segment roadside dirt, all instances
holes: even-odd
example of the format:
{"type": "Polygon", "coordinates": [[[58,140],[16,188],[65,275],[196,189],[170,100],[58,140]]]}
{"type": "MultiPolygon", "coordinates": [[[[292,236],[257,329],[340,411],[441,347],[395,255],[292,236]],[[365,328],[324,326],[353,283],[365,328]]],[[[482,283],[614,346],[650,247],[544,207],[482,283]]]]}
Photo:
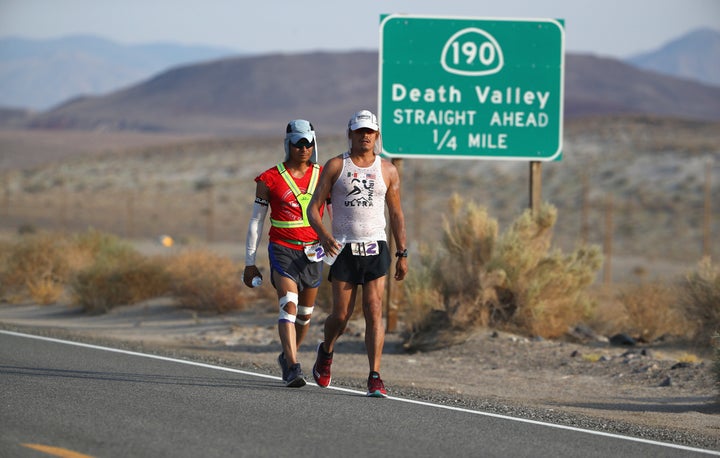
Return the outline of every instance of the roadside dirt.
{"type": "MultiPolygon", "coordinates": [[[[443,349],[412,353],[403,350],[403,337],[398,333],[387,334],[382,374],[391,395],[410,395],[426,399],[480,406],[506,406],[510,409],[528,408],[535,412],[556,412],[604,421],[644,426],[702,438],[720,451],[720,405],[711,368],[712,358],[670,343],[638,347],[612,346],[606,343],[583,344],[531,339],[483,329],[463,336],[455,336],[456,344],[443,349]]],[[[280,348],[273,314],[253,311],[206,315],[178,308],[164,298],[139,305],[120,307],[104,315],[90,316],[68,306],[0,305],[0,327],[72,338],[105,344],[118,343],[147,351],[156,351],[184,357],[198,357],[237,367],[250,368],[269,374],[278,373],[275,360],[280,348]]],[[[354,320],[338,343],[333,368],[333,383],[363,389],[368,370],[364,346],[364,322],[354,320]]],[[[317,343],[322,340],[322,323],[326,315],[321,312],[315,314],[308,337],[301,347],[300,360],[309,379],[317,343]]]]}

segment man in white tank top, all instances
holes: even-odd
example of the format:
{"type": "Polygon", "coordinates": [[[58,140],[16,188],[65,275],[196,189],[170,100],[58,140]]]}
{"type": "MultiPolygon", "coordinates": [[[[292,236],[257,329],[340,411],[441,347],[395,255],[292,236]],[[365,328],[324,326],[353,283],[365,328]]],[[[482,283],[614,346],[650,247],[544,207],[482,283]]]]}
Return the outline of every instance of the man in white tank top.
{"type": "Polygon", "coordinates": [[[391,259],[387,244],[385,210],[387,206],[392,231],[397,248],[395,280],[404,280],[408,270],[405,225],[400,196],[400,179],[396,166],[379,156],[381,150],[379,126],[375,115],[366,109],[354,114],[348,124],[348,151],[329,160],[324,167],[307,212],[310,225],[317,232],[320,244],[326,255],[338,257],[330,269],[329,276],[332,282],[333,308],[324,325],[324,341],[318,347],[313,375],[319,387],[327,387],[331,380],[331,366],[335,342],[343,332],[352,315],[358,286],[362,284],[362,302],[366,325],[366,345],[370,370],[367,396],[386,397],[387,393],[379,374],[385,334],[382,318],[382,300],[391,259]],[[329,196],[332,204],[332,232],[324,227],[319,209],[329,196]]]}

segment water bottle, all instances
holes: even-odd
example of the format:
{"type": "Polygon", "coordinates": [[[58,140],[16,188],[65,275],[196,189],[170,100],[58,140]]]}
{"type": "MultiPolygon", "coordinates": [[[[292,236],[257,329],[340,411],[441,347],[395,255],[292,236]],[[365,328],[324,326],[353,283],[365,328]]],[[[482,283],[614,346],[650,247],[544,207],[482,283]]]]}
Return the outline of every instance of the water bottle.
{"type": "Polygon", "coordinates": [[[337,241],[336,242],[340,244],[340,246],[337,251],[337,255],[333,256],[330,255],[326,253],[324,257],[323,256],[323,260],[327,265],[331,266],[335,261],[337,257],[344,247],[345,245],[345,239],[344,236],[341,240],[337,241]]]}
{"type": "MultiPolygon", "coordinates": [[[[254,276],[251,282],[253,288],[258,287],[261,285],[262,285],[262,278],[259,276],[254,276]]],[[[244,280],[244,273],[242,276],[243,282],[244,280]]]]}

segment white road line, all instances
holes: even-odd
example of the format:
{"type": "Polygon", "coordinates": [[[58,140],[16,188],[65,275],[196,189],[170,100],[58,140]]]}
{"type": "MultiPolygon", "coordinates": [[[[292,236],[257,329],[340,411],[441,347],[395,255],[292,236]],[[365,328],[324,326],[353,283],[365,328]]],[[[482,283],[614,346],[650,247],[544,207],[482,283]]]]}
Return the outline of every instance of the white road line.
{"type": "MultiPolygon", "coordinates": [[[[422,401],[390,396],[386,399],[407,403],[489,417],[565,430],[624,440],[641,443],[717,456],[720,456],[720,451],[709,450],[621,435],[606,432],[583,429],[569,426],[503,415],[422,401]]],[[[138,352],[65,340],[10,331],[0,330],[0,334],[4,334],[46,341],[123,354],[148,358],[229,372],[268,379],[280,380],[280,377],[209,364],[138,352]]],[[[365,392],[346,388],[330,386],[324,389],[346,392],[365,396],[365,392]]],[[[309,385],[318,386],[310,381],[309,385]]]]}

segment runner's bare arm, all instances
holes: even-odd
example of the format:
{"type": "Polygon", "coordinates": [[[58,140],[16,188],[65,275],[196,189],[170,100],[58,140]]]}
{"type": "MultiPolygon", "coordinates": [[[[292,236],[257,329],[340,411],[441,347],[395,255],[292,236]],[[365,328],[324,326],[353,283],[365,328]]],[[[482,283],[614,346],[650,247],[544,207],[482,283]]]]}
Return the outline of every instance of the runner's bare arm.
{"type": "MultiPolygon", "coordinates": [[[[401,205],[400,186],[400,178],[396,167],[388,161],[383,160],[383,175],[386,181],[387,186],[386,201],[392,231],[398,252],[407,249],[405,222],[401,205]]],[[[394,279],[398,280],[403,280],[408,271],[408,266],[407,257],[398,257],[397,260],[394,279]]]]}
{"type": "Polygon", "coordinates": [[[339,157],[335,157],[327,161],[320,176],[318,183],[307,210],[308,219],[311,226],[316,232],[323,249],[329,254],[335,254],[337,247],[334,241],[331,231],[324,226],[319,210],[323,203],[329,198],[333,183],[335,182],[342,168],[342,159],[339,157]]]}

